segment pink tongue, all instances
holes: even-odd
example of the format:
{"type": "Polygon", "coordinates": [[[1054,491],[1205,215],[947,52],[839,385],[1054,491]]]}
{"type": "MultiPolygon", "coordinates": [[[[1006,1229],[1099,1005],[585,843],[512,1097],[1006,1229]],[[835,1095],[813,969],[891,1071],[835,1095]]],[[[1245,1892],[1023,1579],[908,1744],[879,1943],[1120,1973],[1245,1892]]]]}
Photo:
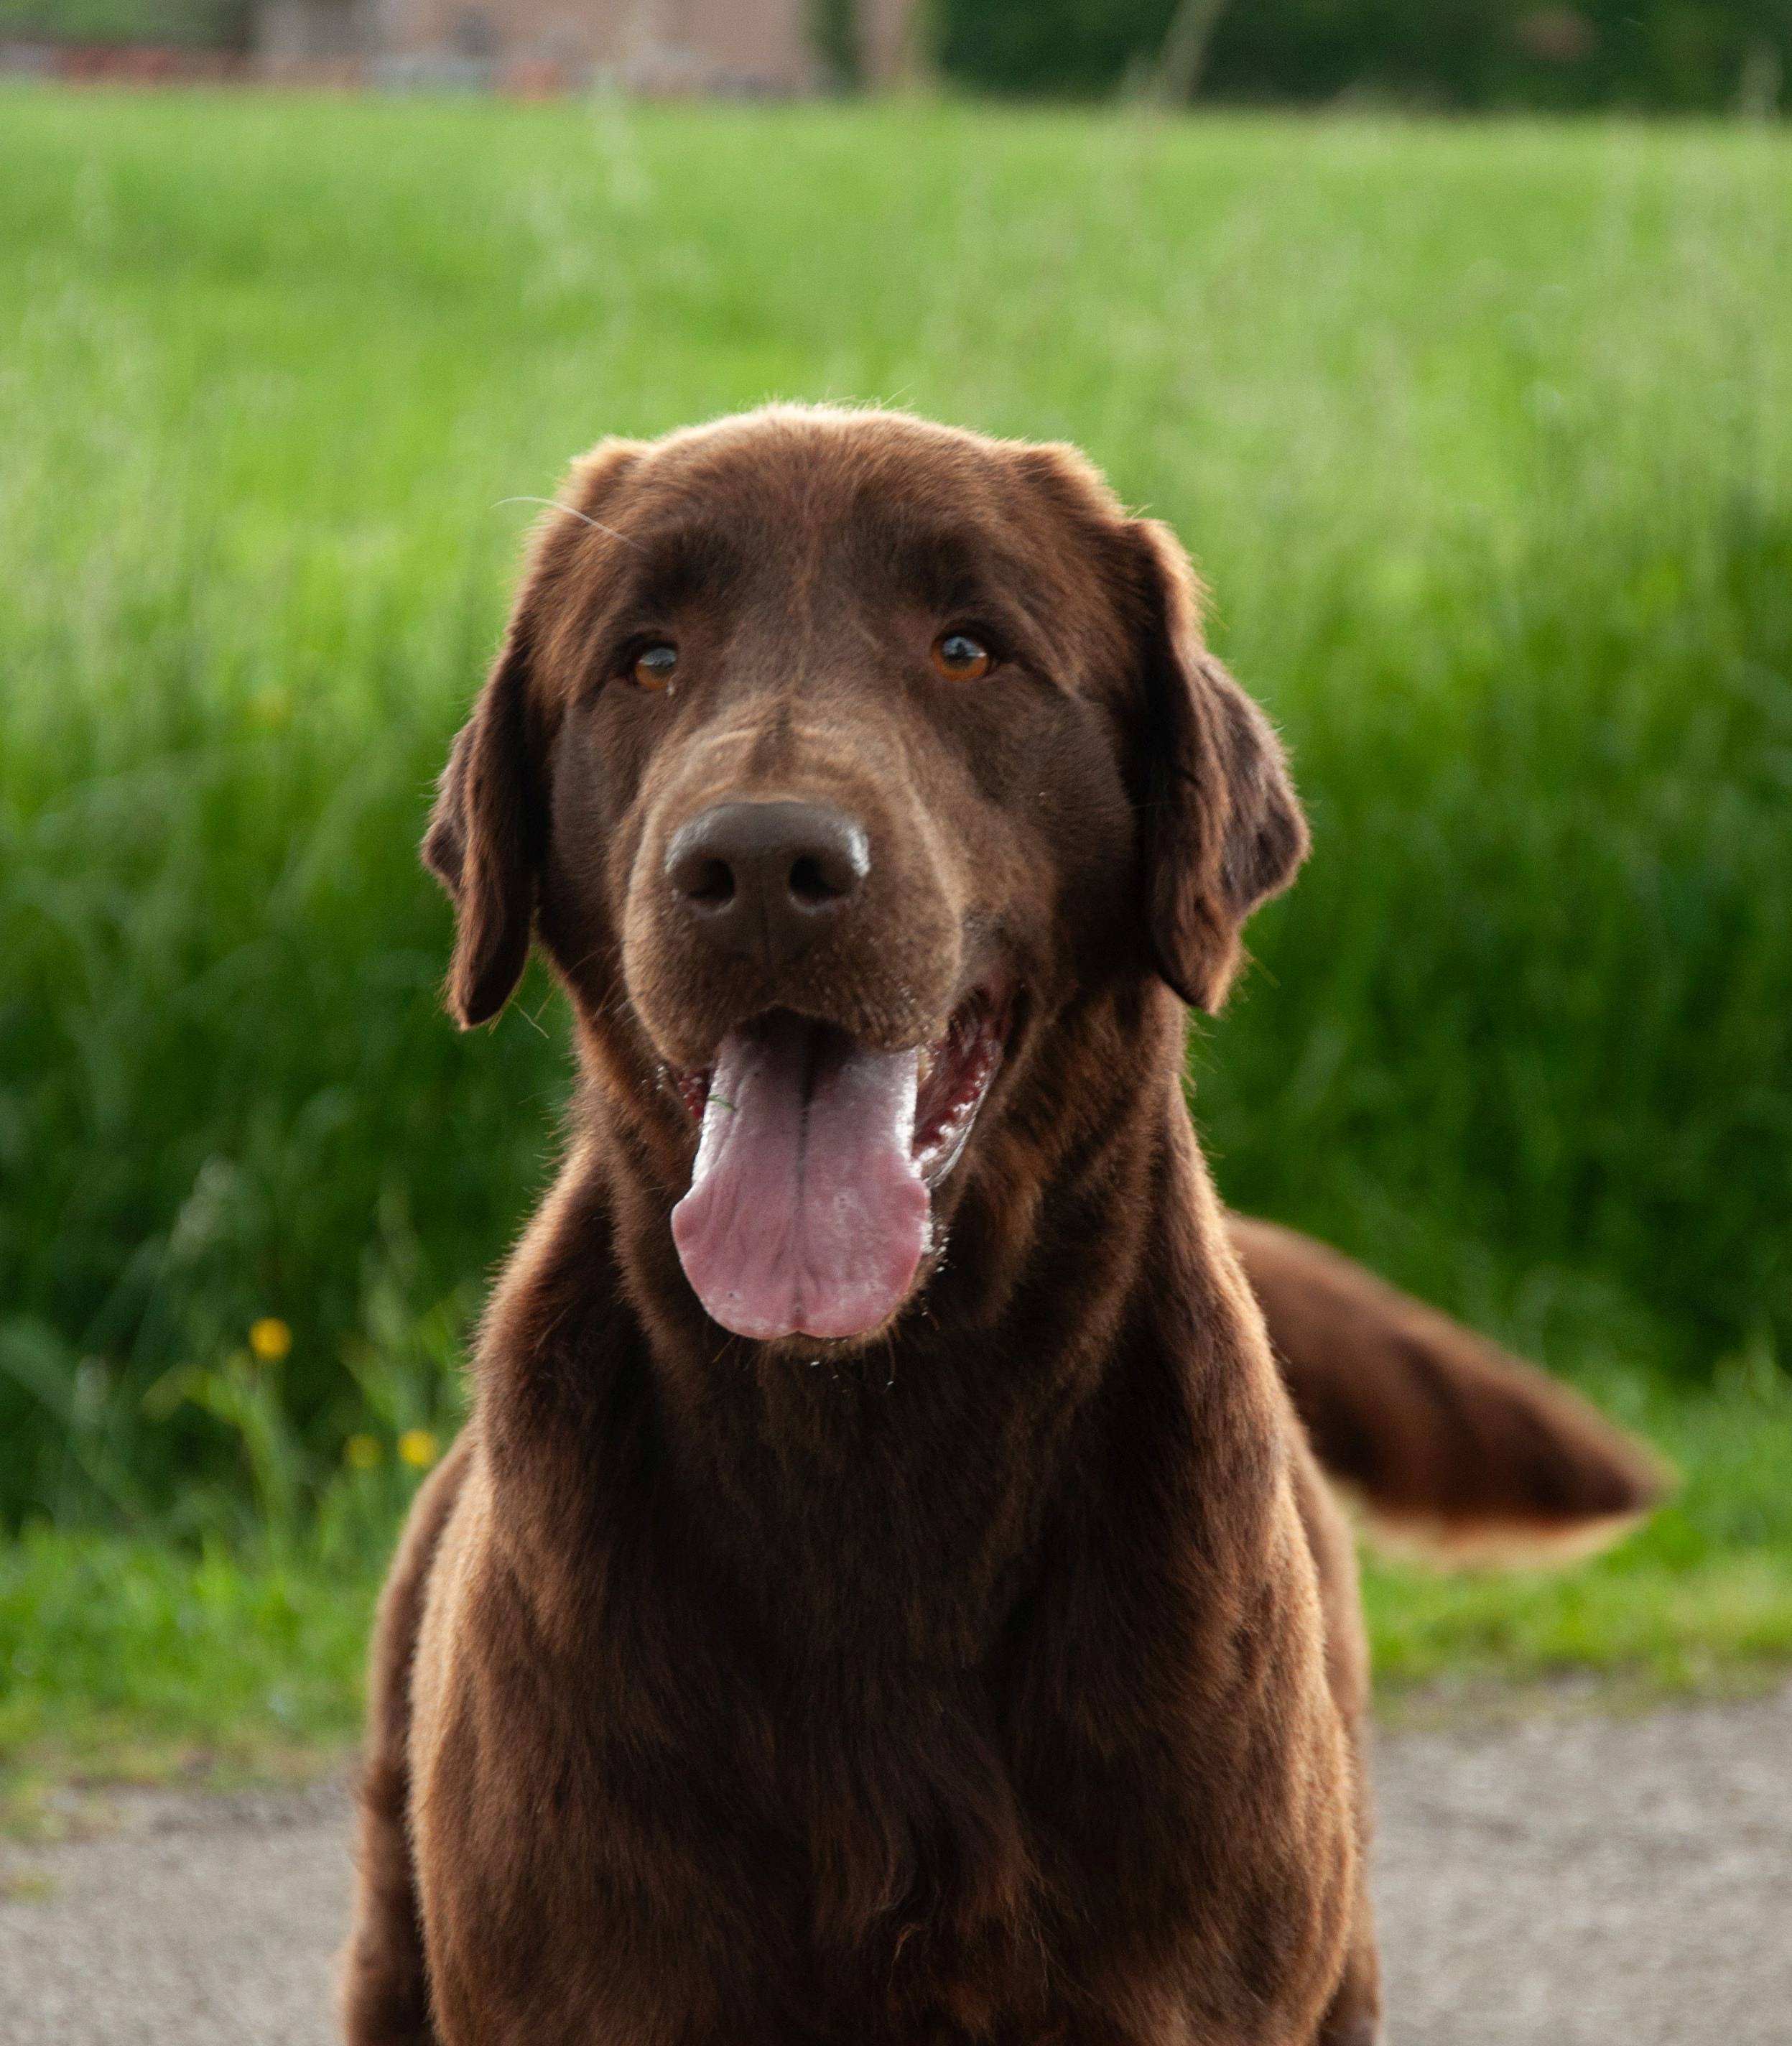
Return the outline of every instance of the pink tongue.
{"type": "Polygon", "coordinates": [[[734,1333],[763,1340],[795,1334],[846,1338],[872,1330],[891,1314],[908,1294],[927,1242],[930,1198],[911,1156],[919,1054],[866,1051],[839,1033],[786,1016],[732,1033],[723,1043],[712,1078],[690,1191],[673,1211],[672,1233],[686,1276],[711,1316],[734,1333]]]}

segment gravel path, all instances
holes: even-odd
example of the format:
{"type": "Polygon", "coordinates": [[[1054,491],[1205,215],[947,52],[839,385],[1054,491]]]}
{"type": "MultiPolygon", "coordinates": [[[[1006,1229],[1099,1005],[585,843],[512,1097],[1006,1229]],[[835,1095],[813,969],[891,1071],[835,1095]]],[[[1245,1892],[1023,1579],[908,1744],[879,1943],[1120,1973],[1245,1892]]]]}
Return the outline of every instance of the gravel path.
{"type": "MultiPolygon", "coordinates": [[[[1489,1731],[1393,1735],[1381,1743],[1378,1884],[1389,1986],[1390,2046],[1786,2046],[1792,2039],[1792,1690],[1770,1700],[1667,1712],[1633,1720],[1550,1718],[1489,1731]]],[[[53,1850],[6,1850],[0,1877],[0,2040],[40,2046],[326,2046],[332,1954],[342,1930],[348,1879],[345,1797],[332,1787],[304,1794],[210,1799],[153,1796],[124,1807],[117,1831],[53,1850]]]]}

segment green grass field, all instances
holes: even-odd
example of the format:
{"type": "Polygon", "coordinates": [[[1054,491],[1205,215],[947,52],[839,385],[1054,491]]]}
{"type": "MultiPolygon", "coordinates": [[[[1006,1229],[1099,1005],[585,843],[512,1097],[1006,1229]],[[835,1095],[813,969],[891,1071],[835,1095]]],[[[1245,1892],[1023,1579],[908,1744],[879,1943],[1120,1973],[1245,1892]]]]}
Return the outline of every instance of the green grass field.
{"type": "Polygon", "coordinates": [[[773,396],[887,400],[1004,433],[1073,438],[1190,541],[1216,594],[1216,639],[1287,731],[1316,828],[1308,874],[1254,929],[1261,966],[1193,1054],[1198,1111],[1227,1196],[1319,1232],[1647,1420],[1690,1475],[1682,1502],[1617,1558],[1559,1582],[1374,1578],[1371,1602],[1389,1676],[1631,1666],[1677,1682],[1792,1654],[1792,145],[1769,129],[1219,119],[1177,122],[937,107],[665,110],[11,91],[0,95],[0,1522],[27,1531],[0,1569],[0,1751],[29,1758],[79,1708],[103,1746],[341,1731],[366,1593],[395,1503],[395,1442],[452,1424],[458,1334],[549,1161],[565,1069],[557,1005],[538,979],[492,1034],[459,1039],[434,1006],[448,920],[413,855],[430,782],[496,635],[522,533],[568,454],[607,431],[648,433],[773,396]],[[291,1355],[256,1364],[245,1333],[263,1315],[291,1325],[291,1355]],[[344,1450],[383,1457],[377,1511],[344,1450]]]}

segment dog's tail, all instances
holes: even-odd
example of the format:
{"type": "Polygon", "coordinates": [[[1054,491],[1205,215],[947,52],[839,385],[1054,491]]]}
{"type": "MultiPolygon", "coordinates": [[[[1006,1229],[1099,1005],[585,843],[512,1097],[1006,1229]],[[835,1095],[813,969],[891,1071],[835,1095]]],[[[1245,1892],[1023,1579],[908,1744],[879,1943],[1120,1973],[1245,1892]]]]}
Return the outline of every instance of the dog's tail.
{"type": "Polygon", "coordinates": [[[1325,1473],[1363,1507],[1373,1532],[1385,1545],[1456,1562],[1518,1565],[1563,1562],[1600,1550],[1640,1521],[1669,1489],[1670,1473],[1651,1452],[1558,1382],[1314,1240],[1265,1222],[1231,1217],[1232,1238],[1262,1307],[1284,1377],[1325,1473]]]}

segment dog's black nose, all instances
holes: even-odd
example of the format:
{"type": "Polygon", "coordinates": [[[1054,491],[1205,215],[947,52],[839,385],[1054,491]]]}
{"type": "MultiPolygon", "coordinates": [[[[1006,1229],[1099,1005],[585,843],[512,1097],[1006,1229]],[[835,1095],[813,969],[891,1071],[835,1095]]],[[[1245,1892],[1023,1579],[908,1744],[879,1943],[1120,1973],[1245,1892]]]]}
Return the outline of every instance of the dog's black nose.
{"type": "Polygon", "coordinates": [[[714,806],[688,821],[676,832],[666,851],[665,871],[680,902],[700,930],[723,951],[777,969],[792,959],[832,924],[858,894],[870,868],[866,832],[853,818],[829,806],[808,802],[740,801],[714,806]]]}

